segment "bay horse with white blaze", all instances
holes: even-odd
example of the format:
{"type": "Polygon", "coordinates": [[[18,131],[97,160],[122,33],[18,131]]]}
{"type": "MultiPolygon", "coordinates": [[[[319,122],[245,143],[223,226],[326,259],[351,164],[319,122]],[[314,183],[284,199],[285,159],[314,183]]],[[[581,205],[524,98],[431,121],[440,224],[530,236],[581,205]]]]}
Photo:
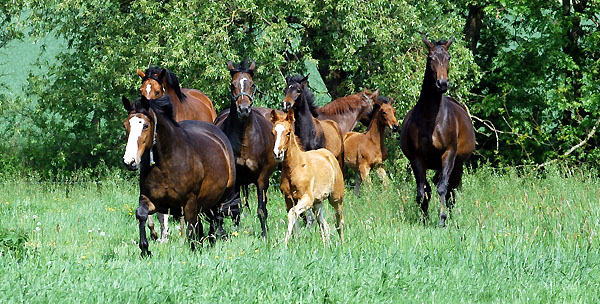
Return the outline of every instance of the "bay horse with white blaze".
{"type": "Polygon", "coordinates": [[[275,138],[275,143],[273,151],[276,160],[282,163],[281,183],[280,188],[285,197],[286,207],[288,211],[288,228],[285,238],[286,245],[291,235],[295,224],[300,214],[308,210],[313,209],[321,229],[322,238],[324,245],[330,240],[329,233],[329,227],[324,217],[323,202],[326,198],[335,211],[336,229],[340,237],[340,242],[344,242],[343,228],[344,224],[343,206],[344,182],[341,169],[334,155],[326,149],[321,149],[304,152],[299,145],[294,132],[294,111],[290,108],[287,115],[279,116],[275,110],[271,112],[273,127],[272,131],[275,138]]]}
{"type": "MultiPolygon", "coordinates": [[[[215,119],[216,113],[213,105],[210,99],[199,90],[180,88],[180,84],[177,76],[171,71],[165,68],[151,67],[142,72],[139,68],[136,72],[141,78],[142,83],[139,90],[142,96],[148,99],[157,99],[166,94],[170,95],[174,110],[175,120],[178,122],[185,120],[195,120],[211,122],[215,119]]],[[[166,242],[168,231],[168,219],[159,211],[158,216],[161,229],[161,241],[166,242]]],[[[151,235],[154,240],[158,238],[151,216],[148,218],[148,226],[151,231],[151,235]]],[[[184,227],[183,217],[181,220],[181,233],[183,233],[184,227]]]]}
{"type": "Polygon", "coordinates": [[[139,206],[136,210],[136,217],[139,222],[140,240],[139,245],[142,256],[150,255],[145,227],[148,216],[156,212],[166,213],[170,209],[176,212],[182,209],[187,223],[188,238],[192,240],[191,246],[194,250],[196,240],[201,240],[203,236],[202,224],[197,217],[200,212],[206,214],[210,221],[209,236],[223,232],[221,227],[222,219],[219,215],[223,214],[235,185],[235,168],[233,150],[225,134],[217,127],[210,123],[190,120],[179,122],[174,121],[173,107],[168,94],[158,99],[150,101],[143,96],[133,104],[123,96],[123,105],[129,115],[124,123],[128,140],[123,160],[127,168],[131,170],[140,169],[140,187],[139,206]],[[154,164],[150,162],[151,157],[155,160],[154,164]]]}
{"type": "Polygon", "coordinates": [[[418,102],[407,114],[402,125],[400,142],[402,151],[410,162],[415,178],[417,186],[417,201],[420,205],[424,215],[425,220],[428,216],[428,207],[431,196],[431,188],[426,178],[426,170],[437,170],[434,180],[437,184],[437,191],[440,197],[440,226],[445,227],[448,214],[454,203],[454,192],[461,182],[464,161],[468,159],[475,148],[475,136],[472,122],[466,110],[452,98],[444,95],[448,88],[448,74],[450,57],[448,50],[454,39],[454,36],[448,41],[431,42],[423,35],[423,41],[428,49],[427,63],[421,91],[418,102]]]}
{"type": "MultiPolygon", "coordinates": [[[[240,187],[244,187],[246,197],[248,184],[256,184],[257,191],[258,208],[257,212],[261,225],[263,239],[266,238],[267,202],[267,193],[270,175],[275,171],[276,165],[272,152],[274,139],[271,134],[272,124],[259,113],[255,111],[252,106],[255,90],[253,78],[255,67],[254,60],[248,67],[248,63],[245,59],[235,68],[230,60],[228,66],[232,78],[231,83],[231,98],[229,110],[220,114],[215,123],[224,132],[231,142],[234,154],[236,166],[236,190],[238,196],[240,187]]],[[[239,225],[239,218],[234,218],[234,222],[239,225]]]]}
{"type": "Polygon", "coordinates": [[[378,175],[385,181],[386,174],[382,164],[387,158],[387,150],[384,143],[385,137],[385,131],[388,127],[395,132],[399,127],[398,122],[395,116],[395,110],[392,105],[394,99],[390,99],[390,103],[382,103],[376,100],[375,112],[367,130],[365,133],[353,132],[346,133],[344,137],[344,166],[350,168],[359,173],[359,177],[356,178],[355,189],[355,195],[359,194],[360,185],[362,181],[366,181],[371,170],[376,167],[378,175]]]}
{"type": "Polygon", "coordinates": [[[286,77],[286,87],[284,90],[285,96],[282,105],[283,111],[287,113],[290,109],[294,110],[295,119],[294,123],[295,133],[298,137],[304,151],[314,150],[324,148],[330,151],[338,160],[340,168],[343,164],[343,139],[340,127],[334,120],[322,120],[316,119],[319,115],[317,111],[317,107],[314,103],[315,97],[308,87],[308,75],[304,77],[298,75],[286,77]]]}

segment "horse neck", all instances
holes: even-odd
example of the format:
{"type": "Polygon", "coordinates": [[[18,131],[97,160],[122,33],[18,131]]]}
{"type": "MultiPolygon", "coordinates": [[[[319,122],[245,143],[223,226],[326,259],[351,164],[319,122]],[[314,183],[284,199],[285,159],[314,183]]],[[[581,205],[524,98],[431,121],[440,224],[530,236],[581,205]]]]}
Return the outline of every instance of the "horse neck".
{"type": "Polygon", "coordinates": [[[301,101],[294,114],[295,118],[295,124],[294,122],[295,131],[301,139],[306,139],[316,135],[316,132],[313,120],[313,117],[308,105],[308,103],[305,99],[303,94],[300,98],[301,101]]]}
{"type": "Polygon", "coordinates": [[[421,114],[428,117],[436,117],[439,109],[443,94],[438,92],[437,88],[435,84],[436,79],[432,76],[433,72],[430,66],[429,62],[427,62],[424,79],[423,80],[422,87],[417,105],[421,110],[421,114]]]}
{"type": "Polygon", "coordinates": [[[375,118],[371,121],[367,131],[366,134],[373,142],[377,143],[382,147],[384,147],[385,129],[385,125],[383,121],[380,117],[379,113],[376,113],[375,118]]]}
{"type": "MultiPolygon", "coordinates": [[[[236,103],[232,101],[230,105],[230,110],[228,115],[224,123],[224,132],[230,141],[235,155],[239,155],[242,147],[243,139],[244,131],[243,133],[245,123],[238,116],[236,103]]],[[[247,118],[251,120],[251,117],[247,118]]]]}
{"type": "Polygon", "coordinates": [[[284,156],[284,160],[282,166],[282,171],[290,172],[298,166],[298,164],[302,162],[302,153],[304,153],[300,148],[295,137],[295,133],[292,131],[290,134],[290,138],[288,141],[284,156]]]}
{"type": "Polygon", "coordinates": [[[183,147],[185,145],[182,139],[182,130],[178,127],[169,119],[160,114],[159,114],[154,111],[155,115],[156,123],[156,142],[154,145],[155,150],[158,155],[159,162],[168,162],[173,154],[174,149],[183,147]]]}

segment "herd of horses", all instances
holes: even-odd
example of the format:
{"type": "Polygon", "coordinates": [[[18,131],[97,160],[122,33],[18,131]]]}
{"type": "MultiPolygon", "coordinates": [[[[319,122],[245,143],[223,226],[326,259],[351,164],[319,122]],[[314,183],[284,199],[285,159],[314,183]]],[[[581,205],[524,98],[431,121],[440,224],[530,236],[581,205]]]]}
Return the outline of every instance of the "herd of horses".
{"type": "Polygon", "coordinates": [[[255,184],[257,191],[257,214],[261,224],[263,239],[267,237],[267,208],[269,179],[275,170],[281,169],[280,185],[288,213],[288,227],[285,238],[286,244],[300,215],[308,214],[307,221],[314,215],[320,227],[323,243],[329,242],[329,227],[323,215],[323,204],[326,199],[335,211],[335,227],[343,244],[344,238],[344,178],[348,168],[358,172],[354,193],[359,194],[360,183],[366,180],[373,169],[384,179],[386,175],[382,163],[388,157],[384,141],[386,129],[400,130],[400,147],[410,163],[417,185],[417,200],[426,218],[432,190],[426,178],[426,170],[436,170],[434,179],[440,199],[440,226],[445,227],[447,217],[454,202],[454,192],[461,182],[463,163],[475,149],[475,137],[471,120],[465,108],[453,99],[444,95],[448,88],[449,48],[454,40],[431,42],[423,35],[423,40],[428,49],[427,65],[418,103],[408,112],[400,128],[392,99],[379,96],[379,90],[367,90],[335,100],[322,107],[315,106],[315,97],[308,86],[308,76],[287,76],[281,110],[253,106],[257,86],[253,80],[256,63],[245,60],[238,65],[229,62],[231,99],[229,107],[217,115],[210,99],[199,90],[180,88],[178,77],[168,69],[152,67],[136,73],[141,77],[140,97],[133,102],[123,96],[123,105],[128,114],[124,124],[128,136],[123,162],[129,170],[140,170],[139,185],[139,206],[136,210],[140,233],[140,247],[142,256],[150,255],[146,230],[148,224],[153,239],[158,239],[151,215],[157,212],[161,228],[160,240],[167,241],[167,214],[181,218],[182,231],[186,230],[192,249],[205,238],[199,214],[208,220],[210,227],[207,237],[211,242],[226,235],[223,227],[224,217],[231,217],[236,229],[239,225],[242,199],[248,197],[248,185],[255,184]],[[365,133],[352,132],[359,121],[368,126],[365,133]]]}

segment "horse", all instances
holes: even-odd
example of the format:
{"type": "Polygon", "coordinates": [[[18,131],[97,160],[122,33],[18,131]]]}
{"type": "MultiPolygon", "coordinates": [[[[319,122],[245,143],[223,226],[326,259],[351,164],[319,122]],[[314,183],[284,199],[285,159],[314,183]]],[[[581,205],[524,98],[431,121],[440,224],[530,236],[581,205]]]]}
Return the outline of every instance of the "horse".
{"type": "Polygon", "coordinates": [[[345,134],[344,139],[344,166],[359,172],[360,176],[356,178],[355,189],[355,195],[358,195],[361,182],[367,180],[369,172],[375,167],[377,167],[377,174],[385,181],[386,175],[385,170],[382,166],[383,161],[387,159],[387,151],[384,143],[386,126],[390,128],[394,131],[398,130],[399,125],[395,115],[395,110],[392,105],[393,99],[388,103],[381,103],[377,101],[374,117],[365,133],[351,132],[345,134]]]}
{"type": "Polygon", "coordinates": [[[378,89],[372,93],[365,88],[364,87],[363,91],[337,99],[329,103],[322,107],[316,109],[319,121],[328,119],[337,122],[343,135],[353,130],[358,121],[367,117],[372,113],[373,107],[373,100],[377,99],[379,93],[378,89]]]}
{"type": "Polygon", "coordinates": [[[448,88],[448,73],[450,57],[448,50],[453,41],[454,37],[447,41],[431,42],[422,34],[422,39],[428,49],[428,57],[421,92],[417,103],[407,114],[402,124],[400,142],[402,151],[409,161],[416,180],[417,190],[417,202],[421,207],[425,220],[428,216],[428,207],[431,196],[431,188],[426,178],[426,171],[430,169],[436,171],[434,180],[437,184],[437,192],[440,197],[440,226],[445,227],[448,214],[455,202],[454,195],[455,189],[460,185],[463,172],[463,164],[470,156],[475,148],[475,135],[471,119],[464,107],[450,97],[444,95],[448,88]]]}
{"type": "Polygon", "coordinates": [[[275,144],[273,149],[274,159],[282,164],[280,188],[285,197],[286,207],[288,211],[288,228],[285,238],[285,243],[287,244],[299,215],[312,208],[317,216],[317,220],[320,226],[323,243],[330,242],[329,227],[324,217],[323,210],[323,202],[326,198],[335,211],[336,228],[342,244],[344,240],[343,228],[344,224],[343,206],[344,188],[343,174],[335,156],[328,149],[321,149],[304,152],[299,145],[294,132],[294,110],[290,108],[286,115],[279,116],[275,110],[271,112],[272,131],[275,138],[275,144]]]}
{"type": "Polygon", "coordinates": [[[324,148],[332,152],[338,161],[341,168],[343,165],[343,139],[341,130],[338,124],[332,120],[322,120],[316,119],[319,115],[317,111],[317,107],[314,103],[314,96],[308,87],[308,75],[304,77],[298,75],[286,77],[286,87],[284,90],[285,95],[282,106],[284,112],[294,109],[295,120],[294,124],[295,128],[295,133],[298,137],[302,145],[303,151],[317,150],[315,149],[324,148]]]}
{"type": "Polygon", "coordinates": [[[148,216],[156,212],[166,213],[169,209],[176,211],[182,210],[187,222],[187,235],[191,242],[191,248],[195,249],[195,241],[203,240],[202,222],[198,223],[198,214],[202,212],[208,216],[210,223],[209,235],[223,234],[221,214],[234,207],[227,205],[236,200],[230,200],[235,184],[236,175],[233,150],[225,134],[217,127],[210,123],[190,120],[179,122],[175,121],[173,107],[168,94],[154,100],[148,100],[143,96],[132,104],[124,95],[121,101],[128,115],[124,123],[127,137],[127,144],[123,159],[125,166],[130,170],[140,169],[139,188],[140,186],[139,206],[136,210],[136,217],[139,222],[140,240],[139,245],[142,256],[150,256],[145,227],[148,216]]]}
{"type": "MultiPolygon", "coordinates": [[[[220,113],[215,123],[226,135],[232,144],[236,165],[237,178],[236,187],[239,196],[239,187],[244,187],[247,198],[247,185],[255,183],[257,190],[258,209],[257,213],[262,227],[262,238],[266,239],[267,201],[267,192],[269,185],[269,178],[276,168],[276,164],[272,152],[274,141],[271,131],[272,127],[271,122],[262,115],[254,110],[253,105],[255,86],[253,80],[255,65],[253,60],[249,67],[246,59],[235,68],[230,60],[227,65],[231,75],[231,98],[229,111],[220,113]]],[[[238,225],[239,217],[233,221],[238,225]]]]}
{"type": "MultiPolygon", "coordinates": [[[[165,68],[151,67],[142,72],[139,68],[136,72],[141,78],[142,82],[140,88],[141,95],[148,99],[156,99],[161,97],[165,94],[169,94],[174,108],[175,121],[191,120],[195,120],[212,122],[216,116],[216,112],[210,99],[200,91],[193,89],[181,89],[177,76],[171,71],[165,68]]],[[[161,226],[161,241],[167,242],[168,220],[162,213],[158,213],[159,222],[161,226]]],[[[151,216],[148,221],[152,238],[156,240],[158,238],[151,216]]],[[[184,225],[183,219],[181,219],[181,233],[183,233],[184,225]]]]}

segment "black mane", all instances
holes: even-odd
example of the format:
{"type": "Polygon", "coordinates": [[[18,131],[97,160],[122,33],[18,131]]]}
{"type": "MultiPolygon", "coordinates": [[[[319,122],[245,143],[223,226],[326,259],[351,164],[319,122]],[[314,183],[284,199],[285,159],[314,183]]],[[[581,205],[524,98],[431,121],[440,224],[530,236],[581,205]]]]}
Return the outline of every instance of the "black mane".
{"type": "Polygon", "coordinates": [[[250,69],[249,60],[247,59],[245,59],[241,61],[239,65],[232,70],[230,72],[232,76],[237,73],[245,73],[250,74],[250,76],[254,77],[253,72],[254,74],[254,69],[250,69]]]}
{"type": "MultiPolygon", "coordinates": [[[[181,102],[185,102],[186,96],[181,90],[179,81],[176,75],[168,69],[164,68],[165,72],[164,80],[167,85],[174,90],[175,93],[181,102]]],[[[147,78],[151,78],[157,80],[155,76],[161,73],[163,69],[155,66],[150,66],[145,72],[146,77],[142,78],[142,82],[146,80],[147,78]]]]}
{"type": "MultiPolygon", "coordinates": [[[[162,115],[168,119],[177,126],[179,125],[175,120],[173,106],[171,102],[169,94],[164,94],[161,98],[148,100],[150,107],[157,115],[162,115]]],[[[152,117],[149,112],[144,106],[142,99],[146,98],[142,96],[135,101],[134,105],[135,112],[144,114],[152,119],[152,117]]]]}
{"type": "MultiPolygon", "coordinates": [[[[307,87],[309,86],[303,86],[302,98],[303,98],[308,105],[308,106],[313,117],[318,117],[318,111],[319,107],[313,103],[316,101],[313,92],[307,87]]],[[[301,80],[305,77],[300,75],[295,75],[288,78],[287,83],[288,86],[292,84],[301,84],[301,80]]]]}

